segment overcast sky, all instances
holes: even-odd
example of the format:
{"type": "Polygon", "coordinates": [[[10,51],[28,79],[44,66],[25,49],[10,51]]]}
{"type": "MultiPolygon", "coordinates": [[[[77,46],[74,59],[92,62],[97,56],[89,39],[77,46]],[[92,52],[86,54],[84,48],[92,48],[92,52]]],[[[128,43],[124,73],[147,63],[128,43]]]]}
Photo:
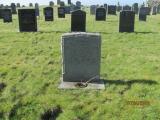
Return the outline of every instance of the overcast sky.
{"type": "MultiPolygon", "coordinates": [[[[97,4],[101,4],[105,3],[110,4],[117,4],[118,2],[119,1],[121,5],[122,4],[123,5],[128,4],[130,5],[136,2],[139,3],[144,3],[142,2],[147,0],[78,0],[79,1],[83,2],[81,3],[85,5],[97,4]]],[[[49,1],[54,1],[52,2],[57,3],[57,0],[0,0],[0,4],[6,4],[11,5],[9,4],[13,2],[16,3],[20,3],[24,5],[28,5],[30,3],[36,3],[36,2],[42,5],[48,5],[49,1]]],[[[72,0],[72,1],[74,4],[77,0],[72,0]]],[[[67,0],[61,0],[64,1],[67,3],[67,0]]]]}

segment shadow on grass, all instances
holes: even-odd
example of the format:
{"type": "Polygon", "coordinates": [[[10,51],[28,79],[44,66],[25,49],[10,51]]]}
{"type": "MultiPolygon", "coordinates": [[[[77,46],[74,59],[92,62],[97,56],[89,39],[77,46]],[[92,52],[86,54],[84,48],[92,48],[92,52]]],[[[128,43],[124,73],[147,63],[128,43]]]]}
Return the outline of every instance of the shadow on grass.
{"type": "Polygon", "coordinates": [[[133,32],[136,34],[158,34],[158,32],[133,32]]]}
{"type": "Polygon", "coordinates": [[[37,31],[40,33],[66,33],[71,31],[37,31]]]}
{"type": "Polygon", "coordinates": [[[132,85],[136,84],[151,85],[156,85],[159,83],[153,80],[147,80],[141,79],[143,80],[128,80],[130,81],[122,80],[103,80],[105,84],[112,85],[112,84],[117,85],[126,85],[127,87],[123,90],[119,92],[122,96],[124,93],[132,88],[132,85]]]}

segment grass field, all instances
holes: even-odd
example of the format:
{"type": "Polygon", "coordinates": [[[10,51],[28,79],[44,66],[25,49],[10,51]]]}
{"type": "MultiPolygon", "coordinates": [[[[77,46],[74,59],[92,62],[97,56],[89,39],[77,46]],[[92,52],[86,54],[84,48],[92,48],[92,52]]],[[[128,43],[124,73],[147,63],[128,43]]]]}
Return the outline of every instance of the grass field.
{"type": "Polygon", "coordinates": [[[56,11],[55,22],[45,22],[42,14],[38,21],[38,26],[39,32],[33,33],[18,33],[18,23],[17,16],[14,16],[13,23],[5,24],[0,19],[0,85],[0,120],[40,120],[43,114],[50,109],[58,108],[60,109],[55,116],[59,120],[160,120],[160,42],[160,15],[152,16],[148,16],[147,22],[138,22],[138,16],[136,16],[135,29],[135,33],[118,33],[119,21],[119,15],[115,16],[107,16],[107,20],[104,22],[96,22],[94,16],[87,15],[87,32],[97,32],[101,33],[102,39],[101,73],[101,78],[105,80],[106,90],[62,90],[58,89],[61,75],[61,61],[60,40],[62,34],[70,31],[70,14],[64,19],[58,19],[56,11]]]}

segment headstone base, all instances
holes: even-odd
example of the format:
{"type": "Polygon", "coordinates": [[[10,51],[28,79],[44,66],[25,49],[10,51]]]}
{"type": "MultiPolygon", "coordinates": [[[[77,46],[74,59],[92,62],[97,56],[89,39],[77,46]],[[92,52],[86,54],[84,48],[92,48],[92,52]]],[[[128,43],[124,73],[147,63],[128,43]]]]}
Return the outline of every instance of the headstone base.
{"type": "MultiPolygon", "coordinates": [[[[61,89],[91,89],[100,90],[104,90],[105,89],[105,85],[103,80],[99,80],[99,82],[95,83],[88,83],[86,87],[80,87],[76,85],[80,83],[78,82],[64,82],[62,79],[61,82],[58,88],[61,89]]],[[[84,84],[86,83],[81,83],[84,84]]]]}

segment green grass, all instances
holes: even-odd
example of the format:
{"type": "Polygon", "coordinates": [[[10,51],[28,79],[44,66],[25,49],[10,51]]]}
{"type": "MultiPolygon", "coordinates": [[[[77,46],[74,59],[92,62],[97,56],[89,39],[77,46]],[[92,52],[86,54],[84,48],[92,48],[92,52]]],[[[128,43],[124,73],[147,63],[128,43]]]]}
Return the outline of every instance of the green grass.
{"type": "Polygon", "coordinates": [[[102,37],[101,77],[106,81],[106,89],[101,91],[97,90],[62,90],[58,89],[61,75],[61,61],[60,40],[62,34],[70,31],[70,14],[64,19],[57,19],[57,12],[55,11],[55,22],[44,22],[43,15],[38,21],[38,28],[40,32],[34,33],[18,33],[18,23],[17,16],[14,16],[13,23],[4,24],[1,19],[0,24],[0,83],[4,83],[7,85],[0,93],[0,120],[39,120],[42,114],[49,109],[59,105],[63,111],[57,118],[57,120],[160,120],[160,60],[160,15],[152,16],[148,16],[147,22],[138,22],[138,16],[136,16],[135,33],[118,33],[119,16],[107,16],[107,20],[104,22],[96,22],[94,16],[87,15],[87,32],[100,32],[102,37]],[[136,105],[128,104],[128,101],[138,102],[142,101],[142,105],[136,105]],[[148,100],[149,104],[145,104],[148,100]]]}

